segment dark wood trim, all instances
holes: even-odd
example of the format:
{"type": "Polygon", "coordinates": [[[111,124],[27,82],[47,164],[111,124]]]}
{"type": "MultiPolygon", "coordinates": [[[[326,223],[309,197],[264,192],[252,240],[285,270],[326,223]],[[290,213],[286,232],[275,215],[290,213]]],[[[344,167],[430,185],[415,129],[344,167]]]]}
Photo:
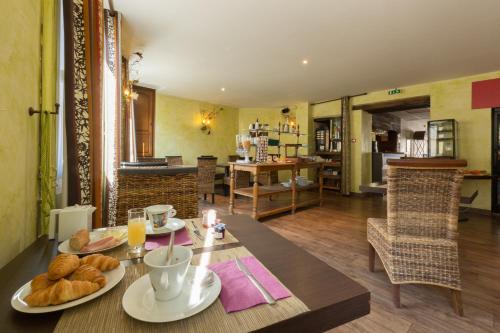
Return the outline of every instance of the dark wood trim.
{"type": "MultiPolygon", "coordinates": [[[[155,135],[155,124],[156,118],[155,120],[156,113],[155,109],[156,105],[156,90],[151,88],[135,85],[133,85],[133,90],[140,94],[141,91],[151,93],[151,97],[152,109],[151,114],[152,120],[150,124],[149,123],[150,128],[151,138],[151,154],[146,155],[142,156],[139,152],[139,148],[136,148],[137,153],[137,157],[154,157],[155,135]]],[[[128,121],[129,117],[126,117],[127,123],[126,127],[129,128],[128,121]]],[[[127,137],[126,142],[128,142],[128,129],[126,135],[127,137]]],[[[130,103],[134,103],[131,100],[130,103]]],[[[137,132],[137,126],[136,128],[136,134],[137,132]]],[[[136,146],[138,143],[136,140],[136,146]]],[[[135,107],[134,110],[135,113],[135,107]]]]}
{"type": "Polygon", "coordinates": [[[437,168],[462,168],[467,166],[467,161],[465,160],[444,159],[432,158],[406,158],[404,159],[388,159],[386,163],[390,166],[401,167],[408,167],[437,168]]]}
{"type": "Polygon", "coordinates": [[[265,224],[256,223],[249,215],[234,215],[222,217],[222,221],[227,224],[229,231],[282,282],[293,293],[307,305],[311,311],[260,330],[264,332],[322,332],[367,314],[370,312],[370,292],[356,282],[332,268],[325,263],[269,229],[265,224]]]}
{"type": "Polygon", "coordinates": [[[498,199],[498,185],[500,170],[499,160],[496,153],[500,150],[498,138],[500,127],[499,119],[500,115],[500,108],[493,108],[491,114],[491,172],[492,176],[491,189],[491,208],[492,212],[496,213],[500,213],[500,203],[498,199]]]}
{"type": "Polygon", "coordinates": [[[102,108],[102,84],[103,44],[104,40],[103,12],[102,3],[96,0],[84,1],[85,42],[87,65],[88,101],[89,111],[90,151],[90,173],[92,196],[92,204],[97,208],[93,217],[93,226],[97,228],[101,227],[103,220],[104,203],[103,160],[103,130],[102,123],[103,119],[102,108]]]}
{"type": "Polygon", "coordinates": [[[65,82],[65,106],[64,110],[65,114],[66,136],[67,143],[66,147],[67,151],[68,175],[68,205],[72,205],[80,203],[80,196],[81,192],[80,188],[79,175],[77,168],[77,150],[78,146],[76,141],[75,132],[75,122],[74,111],[75,107],[74,92],[74,52],[73,29],[73,1],[63,1],[64,40],[65,82]]]}
{"type": "Polygon", "coordinates": [[[430,107],[430,96],[426,95],[427,96],[419,96],[379,102],[353,105],[351,110],[363,110],[372,113],[402,111],[421,108],[425,108],[430,107]]]}

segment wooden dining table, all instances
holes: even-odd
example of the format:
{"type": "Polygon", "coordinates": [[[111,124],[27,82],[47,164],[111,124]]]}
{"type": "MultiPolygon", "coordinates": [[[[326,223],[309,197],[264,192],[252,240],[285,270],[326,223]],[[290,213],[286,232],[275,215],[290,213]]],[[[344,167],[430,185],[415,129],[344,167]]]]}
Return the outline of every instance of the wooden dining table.
{"type": "MultiPolygon", "coordinates": [[[[221,217],[233,237],[231,242],[192,249],[195,255],[204,255],[208,253],[214,256],[225,251],[246,251],[250,253],[291,292],[296,301],[302,304],[302,310],[298,314],[260,326],[251,331],[266,332],[322,332],[366,315],[370,312],[370,294],[368,290],[348,277],[256,221],[247,215],[230,215],[221,217]]],[[[72,332],[85,331],[102,331],[102,327],[96,327],[98,320],[93,321],[93,312],[109,311],[109,321],[117,323],[121,331],[143,331],[170,330],[163,324],[147,324],[128,317],[121,306],[121,294],[116,294],[126,288],[127,279],[123,280],[110,291],[96,299],[72,309],[44,314],[26,314],[18,312],[11,308],[10,299],[17,289],[36,275],[45,272],[50,261],[57,253],[57,243],[41,237],[14,259],[0,270],[0,332],[15,332],[30,331],[43,332],[62,331],[61,327],[68,327],[61,324],[62,319],[72,319],[84,326],[70,326],[72,332]],[[113,294],[120,299],[119,306],[102,305],[112,300],[113,294]],[[79,315],[80,308],[85,315],[79,315]]],[[[177,331],[192,331],[196,328],[200,331],[199,326],[189,326],[192,321],[200,320],[204,312],[183,320],[182,325],[172,326],[177,331]]],[[[228,331],[225,320],[230,321],[248,309],[234,313],[224,314],[218,318],[217,331],[228,331]]],[[[136,266],[142,265],[140,259],[125,259],[121,261],[127,268],[137,272],[136,266]]],[[[266,304],[251,308],[274,311],[276,305],[266,304]]],[[[218,300],[205,311],[215,307],[221,307],[218,300]]],[[[71,320],[65,324],[71,325],[71,320]]]]}

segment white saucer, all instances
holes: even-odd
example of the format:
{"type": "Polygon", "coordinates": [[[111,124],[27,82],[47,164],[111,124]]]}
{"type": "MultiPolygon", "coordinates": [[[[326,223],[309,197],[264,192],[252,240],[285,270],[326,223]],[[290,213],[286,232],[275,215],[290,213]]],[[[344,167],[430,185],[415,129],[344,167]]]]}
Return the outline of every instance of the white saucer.
{"type": "Polygon", "coordinates": [[[102,295],[111,289],[121,281],[125,273],[125,269],[122,263],[117,268],[103,273],[107,281],[105,286],[92,294],[86,296],[69,302],[58,305],[39,307],[29,307],[23,299],[31,293],[31,281],[28,282],[16,291],[11,300],[12,307],[18,311],[26,313],[45,313],[58,311],[76,306],[85,303],[102,295]]]}
{"type": "Polygon", "coordinates": [[[185,227],[185,223],[182,219],[174,218],[168,218],[167,220],[167,224],[163,227],[155,230],[153,229],[148,219],[146,222],[146,235],[153,236],[158,236],[168,234],[172,232],[170,231],[176,231],[181,229],[185,227]]]}
{"type": "Polygon", "coordinates": [[[221,280],[214,272],[214,282],[210,287],[201,288],[200,282],[206,275],[209,269],[198,266],[190,266],[184,284],[183,290],[180,295],[169,301],[162,302],[156,301],[148,273],[137,280],[126,290],[122,299],[122,306],[127,314],[136,319],[147,322],[169,322],[184,319],[194,315],[208,308],[217,298],[221,290],[221,280]]]}

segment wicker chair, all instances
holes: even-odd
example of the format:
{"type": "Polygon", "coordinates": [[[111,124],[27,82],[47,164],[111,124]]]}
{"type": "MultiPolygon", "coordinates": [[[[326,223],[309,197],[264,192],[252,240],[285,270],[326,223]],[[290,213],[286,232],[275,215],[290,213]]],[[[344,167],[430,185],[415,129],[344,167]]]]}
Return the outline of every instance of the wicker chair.
{"type": "Polygon", "coordinates": [[[165,166],[165,168],[168,164],[163,159],[160,159],[156,160],[150,160],[144,161],[146,160],[141,160],[137,162],[122,162],[120,163],[121,167],[154,167],[165,166]]]}
{"type": "Polygon", "coordinates": [[[170,204],[174,206],[177,211],[178,218],[194,218],[198,216],[198,208],[197,171],[195,167],[143,167],[133,168],[118,168],[116,225],[126,225],[128,217],[127,213],[130,208],[143,208],[157,204],[170,204]]]}
{"type": "Polygon", "coordinates": [[[215,177],[217,161],[217,157],[209,156],[198,157],[198,193],[203,195],[204,200],[207,200],[207,194],[211,194],[212,198],[212,204],[215,203],[215,177]]]}
{"type": "Polygon", "coordinates": [[[179,165],[183,165],[183,160],[182,156],[165,156],[165,161],[166,161],[168,165],[173,166],[179,165]]]}
{"type": "Polygon", "coordinates": [[[136,159],[140,162],[142,162],[149,163],[147,162],[156,163],[162,162],[160,163],[165,163],[165,159],[161,158],[149,157],[139,157],[136,159]]]}
{"type": "Polygon", "coordinates": [[[457,314],[463,315],[461,296],[461,282],[458,258],[457,232],[458,214],[460,198],[460,189],[463,178],[463,171],[459,169],[467,165],[465,160],[409,159],[388,161],[387,219],[369,218],[367,226],[367,236],[369,244],[369,271],[374,271],[375,252],[379,256],[393,286],[393,302],[396,307],[400,307],[400,284],[414,283],[429,284],[449,288],[452,293],[454,308],[457,314]]]}

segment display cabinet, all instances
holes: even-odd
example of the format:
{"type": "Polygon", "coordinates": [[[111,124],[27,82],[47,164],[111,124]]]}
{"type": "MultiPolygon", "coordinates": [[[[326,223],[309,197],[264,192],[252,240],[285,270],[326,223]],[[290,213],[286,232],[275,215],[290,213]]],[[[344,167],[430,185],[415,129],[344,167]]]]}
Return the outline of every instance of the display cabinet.
{"type": "Polygon", "coordinates": [[[440,157],[456,159],[457,157],[457,149],[458,127],[456,120],[452,119],[448,119],[444,120],[433,120],[428,122],[428,157],[433,158],[440,157]]]}

